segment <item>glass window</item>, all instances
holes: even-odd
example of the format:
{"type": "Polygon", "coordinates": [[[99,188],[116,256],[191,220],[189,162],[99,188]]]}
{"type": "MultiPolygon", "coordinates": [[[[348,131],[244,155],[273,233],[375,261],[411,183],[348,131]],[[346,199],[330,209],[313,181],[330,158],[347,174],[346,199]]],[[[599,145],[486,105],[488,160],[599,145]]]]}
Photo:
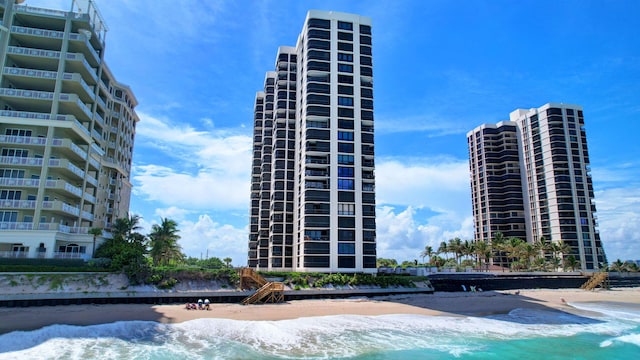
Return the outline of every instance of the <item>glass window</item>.
{"type": "Polygon", "coordinates": [[[354,176],[354,168],[350,167],[338,167],[338,176],[340,177],[344,177],[353,178],[354,176]]]}
{"type": "Polygon", "coordinates": [[[342,203],[338,203],[338,215],[355,215],[355,204],[342,203]]]}
{"type": "Polygon", "coordinates": [[[338,39],[341,40],[349,41],[353,41],[353,35],[352,33],[342,32],[338,32],[338,39]]]}
{"type": "Polygon", "coordinates": [[[338,61],[342,61],[351,62],[353,61],[353,56],[352,54],[342,53],[338,53],[338,61]]]}
{"type": "Polygon", "coordinates": [[[351,155],[338,154],[338,162],[339,164],[348,165],[353,165],[354,163],[354,157],[355,156],[351,155]]]}
{"type": "Polygon", "coordinates": [[[349,64],[338,64],[338,71],[341,72],[353,73],[353,66],[349,64]]]}
{"type": "Polygon", "coordinates": [[[338,93],[340,94],[349,95],[353,95],[354,93],[353,86],[342,85],[338,85],[338,93]]]}
{"type": "Polygon", "coordinates": [[[347,30],[353,30],[353,24],[349,22],[338,21],[338,29],[347,30]]]}
{"type": "Polygon", "coordinates": [[[354,133],[353,132],[339,131],[338,132],[338,139],[341,140],[353,141],[354,137],[354,133]]]}
{"type": "Polygon", "coordinates": [[[354,188],[354,180],[348,179],[338,179],[338,189],[347,190],[353,190],[354,188]]]}
{"type": "Polygon", "coordinates": [[[339,243],[338,246],[338,253],[341,254],[355,254],[355,243],[339,243]]]}
{"type": "Polygon", "coordinates": [[[342,142],[338,143],[338,152],[347,153],[353,153],[354,151],[354,144],[352,143],[340,143],[342,142]]]}
{"type": "Polygon", "coordinates": [[[341,241],[355,241],[355,231],[353,230],[338,230],[338,240],[341,241]]]}
{"type": "Polygon", "coordinates": [[[353,106],[353,98],[347,97],[338,97],[338,103],[339,105],[348,106],[353,106]]]}
{"type": "MultiPolygon", "coordinates": [[[[353,50],[353,45],[352,43],[342,42],[338,42],[338,50],[344,51],[348,51],[352,52],[353,50]]],[[[370,55],[372,54],[367,54],[370,55]]]]}

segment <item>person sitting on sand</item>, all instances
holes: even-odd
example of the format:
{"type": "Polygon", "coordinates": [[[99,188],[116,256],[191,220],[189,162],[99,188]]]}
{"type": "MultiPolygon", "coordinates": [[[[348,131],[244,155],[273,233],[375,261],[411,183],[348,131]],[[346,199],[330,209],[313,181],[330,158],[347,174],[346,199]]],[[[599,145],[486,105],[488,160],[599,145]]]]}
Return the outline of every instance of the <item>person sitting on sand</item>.
{"type": "Polygon", "coordinates": [[[203,301],[202,299],[198,299],[197,305],[198,303],[198,309],[201,310],[203,309],[203,301]]]}
{"type": "Polygon", "coordinates": [[[210,302],[208,298],[204,300],[205,308],[205,310],[210,310],[210,302]]]}

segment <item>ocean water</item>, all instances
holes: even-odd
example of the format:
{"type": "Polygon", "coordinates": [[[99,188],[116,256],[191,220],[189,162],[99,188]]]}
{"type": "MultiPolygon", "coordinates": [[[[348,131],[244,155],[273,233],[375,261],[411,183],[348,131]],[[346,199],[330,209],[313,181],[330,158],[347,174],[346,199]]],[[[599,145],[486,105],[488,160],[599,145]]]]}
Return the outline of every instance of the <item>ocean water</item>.
{"type": "Polygon", "coordinates": [[[640,359],[640,305],[601,302],[569,304],[574,307],[573,314],[555,311],[516,309],[507,314],[484,317],[463,317],[400,315],[368,316],[330,316],[278,321],[240,321],[221,319],[200,319],[178,324],[161,324],[153,322],[132,321],[92,326],[55,325],[28,332],[17,331],[0,336],[0,359],[267,359],[519,359],[640,359]]]}

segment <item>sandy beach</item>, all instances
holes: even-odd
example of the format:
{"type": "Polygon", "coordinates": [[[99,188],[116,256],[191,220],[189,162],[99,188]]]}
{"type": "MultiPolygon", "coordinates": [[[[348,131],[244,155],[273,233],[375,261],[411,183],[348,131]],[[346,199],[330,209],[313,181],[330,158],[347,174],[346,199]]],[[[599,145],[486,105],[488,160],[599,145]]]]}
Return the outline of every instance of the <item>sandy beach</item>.
{"type": "Polygon", "coordinates": [[[222,318],[239,320],[272,321],[305,317],[351,314],[357,315],[415,314],[431,316],[447,315],[452,316],[483,316],[500,313],[506,313],[517,308],[530,308],[572,312],[571,303],[582,302],[619,302],[640,304],[640,288],[615,288],[611,290],[584,291],[579,289],[499,291],[478,292],[474,293],[469,292],[401,295],[370,298],[311,300],[291,301],[279,304],[244,305],[236,304],[212,304],[210,311],[186,310],[183,305],[154,305],[136,304],[51,306],[18,308],[0,308],[0,334],[18,330],[23,331],[33,330],[53,324],[88,325],[137,320],[154,321],[162,323],[177,323],[200,318],[222,318]]]}

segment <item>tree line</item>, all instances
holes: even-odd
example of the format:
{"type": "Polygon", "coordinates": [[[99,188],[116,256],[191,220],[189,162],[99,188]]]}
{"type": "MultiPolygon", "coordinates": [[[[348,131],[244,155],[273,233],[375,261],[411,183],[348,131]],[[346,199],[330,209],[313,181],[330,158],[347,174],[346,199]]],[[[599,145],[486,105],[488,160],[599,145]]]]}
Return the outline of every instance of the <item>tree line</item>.
{"type": "MultiPolygon", "coordinates": [[[[114,271],[124,271],[132,279],[137,282],[143,282],[148,273],[154,268],[199,267],[213,269],[230,268],[232,259],[227,257],[222,260],[216,257],[209,258],[204,260],[186,256],[178,242],[180,238],[177,222],[167,218],[161,218],[160,224],[152,225],[151,232],[146,235],[139,232],[143,228],[139,225],[141,217],[137,215],[132,215],[116,219],[111,229],[112,237],[106,239],[94,252],[94,261],[100,265],[107,267],[114,271]]],[[[89,231],[94,237],[94,243],[97,236],[102,235],[102,229],[94,228],[89,231]]]]}
{"type": "MultiPolygon", "coordinates": [[[[484,240],[480,241],[462,240],[457,237],[440,243],[437,248],[427,245],[419,255],[422,259],[422,265],[449,268],[461,268],[472,267],[478,270],[488,270],[491,263],[505,270],[516,271],[548,271],[569,270],[574,271],[580,268],[580,262],[573,253],[573,249],[564,242],[551,242],[543,236],[533,244],[516,237],[507,238],[501,233],[497,233],[492,241],[484,240]]],[[[619,259],[610,265],[602,264],[602,267],[611,271],[638,271],[638,265],[629,262],[624,263],[619,259]]],[[[397,260],[378,258],[378,266],[398,266],[397,260]]],[[[407,260],[399,266],[418,265],[417,259],[412,262],[407,260]]]]}

